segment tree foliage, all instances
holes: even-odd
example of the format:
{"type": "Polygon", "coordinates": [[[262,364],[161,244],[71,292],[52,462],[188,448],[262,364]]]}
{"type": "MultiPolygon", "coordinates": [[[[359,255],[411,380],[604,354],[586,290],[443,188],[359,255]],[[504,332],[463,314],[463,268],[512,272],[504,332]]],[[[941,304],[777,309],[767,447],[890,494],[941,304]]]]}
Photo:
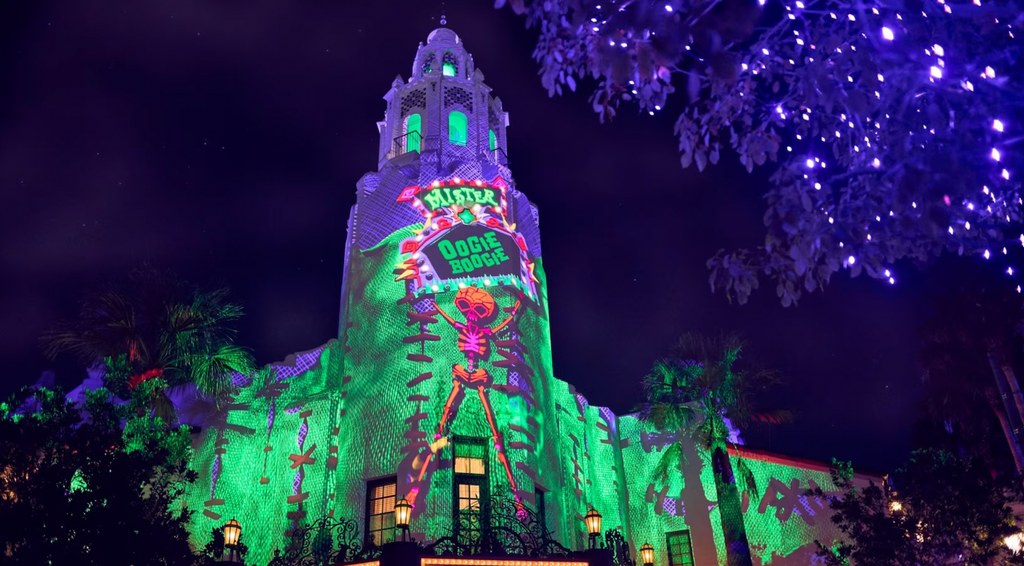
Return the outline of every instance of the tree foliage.
{"type": "Polygon", "coordinates": [[[1019,352],[1021,322],[1024,318],[1019,297],[1013,290],[992,281],[984,272],[960,270],[944,279],[943,292],[932,298],[932,316],[923,327],[920,363],[923,369],[925,415],[938,434],[931,436],[931,441],[959,453],[983,458],[993,469],[1008,470],[1013,468],[1008,442],[1013,443],[1011,428],[996,380],[1006,371],[1001,367],[993,368],[993,356],[998,365],[1009,368],[1015,352],[1019,352]]]}
{"type": "Polygon", "coordinates": [[[772,282],[783,305],[793,304],[805,293],[822,287],[841,269],[895,283],[894,263],[902,259],[924,262],[947,250],[990,258],[1016,240],[1020,225],[1021,122],[1024,99],[1024,45],[1018,36],[1024,12],[1021,0],[901,0],[891,3],[854,0],[689,0],[510,0],[510,5],[541,33],[532,57],[541,65],[541,82],[551,95],[577,89],[577,80],[590,76],[598,85],[589,99],[601,119],[614,117],[619,104],[627,101],[652,114],[666,107],[677,86],[685,90],[675,127],[683,167],[717,164],[723,152],[731,149],[747,171],[773,161],[772,183],[765,195],[765,240],[762,246],[719,254],[708,262],[711,286],[743,304],[762,279],[772,282]]]}
{"type": "Polygon", "coordinates": [[[65,352],[78,356],[86,365],[104,359],[107,372],[107,387],[120,397],[145,396],[157,414],[169,422],[173,422],[173,410],[166,390],[192,383],[215,402],[220,402],[232,389],[232,373],[251,374],[256,365],[250,352],[234,343],[236,332],[232,325],[242,316],[242,308],[228,300],[228,289],[204,290],[148,266],[131,272],[126,283],[121,285],[110,284],[84,297],[77,320],[62,323],[42,340],[50,357],[65,352]]]}
{"type": "MultiPolygon", "coordinates": [[[[660,478],[666,476],[670,468],[677,466],[685,453],[682,443],[690,439],[711,458],[729,565],[750,565],[751,558],[742,515],[741,502],[728,452],[728,443],[732,433],[730,424],[742,427],[753,422],[777,423],[789,419],[788,413],[780,411],[764,411],[761,407],[764,391],[779,382],[779,373],[769,370],[752,370],[742,367],[740,360],[743,343],[735,334],[712,337],[689,332],[681,337],[670,357],[657,361],[644,380],[645,400],[640,408],[640,417],[657,429],[674,435],[675,441],[663,452],[654,472],[660,478]]],[[[751,482],[752,478],[748,469],[743,468],[744,481],[751,482]]]]}
{"type": "Polygon", "coordinates": [[[114,406],[106,389],[91,391],[83,408],[68,403],[60,390],[25,388],[0,406],[0,520],[0,553],[4,564],[161,565],[205,564],[203,557],[194,555],[189,545],[186,526],[190,513],[181,503],[182,490],[195,476],[186,466],[191,452],[189,436],[184,429],[168,430],[163,423],[148,416],[138,417],[129,406],[114,406]]]}
{"type": "MultiPolygon", "coordinates": [[[[1021,532],[1011,505],[1024,501],[1019,478],[1008,475],[993,477],[985,463],[979,460],[956,456],[946,451],[929,449],[914,452],[905,466],[894,475],[897,492],[888,495],[883,486],[872,484],[867,487],[855,486],[850,465],[833,462],[832,477],[843,496],[830,499],[832,520],[848,538],[833,547],[822,546],[819,552],[828,566],[846,566],[852,562],[860,566],[943,566],[954,563],[970,566],[988,566],[996,563],[1021,564],[1024,560],[1020,554],[1012,554],[1005,540],[1021,532]]],[[[825,497],[819,488],[815,496],[825,497]]]]}

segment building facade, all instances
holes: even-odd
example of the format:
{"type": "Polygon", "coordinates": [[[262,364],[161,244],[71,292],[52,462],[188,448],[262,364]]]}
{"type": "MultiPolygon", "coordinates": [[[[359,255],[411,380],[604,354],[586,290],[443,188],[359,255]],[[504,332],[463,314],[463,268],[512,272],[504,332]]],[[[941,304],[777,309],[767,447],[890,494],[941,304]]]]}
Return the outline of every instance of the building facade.
{"type": "MultiPolygon", "coordinates": [[[[585,545],[584,515],[591,507],[603,513],[604,529],[618,529],[635,550],[645,542],[655,546],[657,566],[709,566],[726,562],[714,484],[707,456],[690,443],[668,477],[655,477],[654,469],[665,447],[678,439],[652,430],[634,416],[617,416],[607,408],[592,406],[569,384],[552,375],[547,289],[537,209],[515,184],[506,155],[507,114],[455,32],[444,28],[433,31],[417,51],[409,81],[397,77],[385,97],[377,170],[362,177],[348,223],[338,339],[274,365],[256,377],[237,376],[235,401],[210,418],[196,441],[194,467],[200,478],[189,490],[186,503],[195,510],[192,531],[197,543],[232,517],[242,524],[251,564],[266,563],[295,530],[324,516],[357,519],[365,535],[379,544],[394,539],[393,503],[403,497],[413,503],[412,535],[428,541],[478,520],[479,501],[505,496],[534,511],[562,545],[579,549],[585,545]]],[[[825,466],[737,447],[732,454],[744,470],[743,513],[755,564],[810,564],[819,539],[826,544],[838,536],[827,516],[827,502],[804,496],[809,488],[833,489],[825,466]]]]}

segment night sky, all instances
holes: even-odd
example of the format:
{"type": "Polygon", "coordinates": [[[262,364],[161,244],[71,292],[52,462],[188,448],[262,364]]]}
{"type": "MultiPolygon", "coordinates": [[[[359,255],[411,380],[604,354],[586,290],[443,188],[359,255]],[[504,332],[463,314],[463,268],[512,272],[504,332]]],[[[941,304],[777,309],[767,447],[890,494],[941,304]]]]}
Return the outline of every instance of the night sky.
{"type": "MultiPolygon", "coordinates": [[[[74,387],[86,374],[73,360],[45,361],[37,337],[59,319],[73,317],[81,293],[147,262],[198,284],[227,284],[248,312],[239,336],[263,364],[322,344],[336,336],[346,221],[359,176],[375,168],[383,97],[397,73],[408,78],[417,45],[437,26],[441,2],[313,2],[180,0],[60,2],[7,2],[0,9],[0,368],[0,393],[34,382],[45,368],[56,369],[59,382],[74,387]]],[[[536,36],[510,10],[495,11],[490,0],[447,0],[448,26],[458,33],[510,115],[509,154],[517,186],[538,205],[548,281],[555,375],[576,385],[594,403],[625,413],[639,400],[638,379],[683,331],[740,330],[749,341],[748,358],[782,371],[789,379],[768,401],[798,412],[796,424],[743,434],[750,445],[823,460],[836,456],[871,469],[890,470],[909,450],[920,390],[917,331],[927,315],[920,274],[905,266],[895,287],[841,273],[823,293],[806,296],[797,308],[781,308],[770,284],[742,308],[709,291],[705,261],[719,249],[755,245],[763,240],[763,195],[768,171],[749,174],[727,153],[720,166],[701,173],[680,168],[672,126],[682,95],[671,98],[665,112],[653,118],[624,107],[614,123],[601,125],[586,100],[591,83],[567,97],[548,98],[530,56],[536,36]]]]}

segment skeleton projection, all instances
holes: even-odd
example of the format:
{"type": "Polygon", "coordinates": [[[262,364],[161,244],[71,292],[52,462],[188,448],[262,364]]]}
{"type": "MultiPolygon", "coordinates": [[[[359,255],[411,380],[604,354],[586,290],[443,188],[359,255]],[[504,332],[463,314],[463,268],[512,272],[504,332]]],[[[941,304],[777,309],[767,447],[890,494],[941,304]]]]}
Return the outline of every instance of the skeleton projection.
{"type": "MultiPolygon", "coordinates": [[[[512,493],[516,493],[516,485],[505,451],[503,437],[500,432],[486,390],[492,385],[492,377],[486,369],[479,366],[480,362],[488,359],[493,338],[513,321],[522,302],[517,298],[509,316],[493,327],[488,326],[496,317],[498,308],[495,300],[486,290],[473,286],[459,289],[453,302],[467,322],[460,322],[447,313],[435,302],[434,307],[441,316],[458,331],[458,348],[466,356],[466,365],[455,364],[452,369],[453,387],[446,401],[435,438],[440,440],[464,397],[466,387],[475,390],[480,398],[491,431],[495,448],[505,471],[512,493]]],[[[423,478],[433,455],[431,452],[422,466],[419,479],[423,478]]]]}

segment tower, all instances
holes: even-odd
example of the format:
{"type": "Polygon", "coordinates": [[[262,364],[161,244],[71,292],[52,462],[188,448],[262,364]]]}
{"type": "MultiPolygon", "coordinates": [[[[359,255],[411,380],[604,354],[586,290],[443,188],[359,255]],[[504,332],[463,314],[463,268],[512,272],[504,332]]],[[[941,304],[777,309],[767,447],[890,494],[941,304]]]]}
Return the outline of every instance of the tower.
{"type": "MultiPolygon", "coordinates": [[[[350,216],[341,311],[341,329],[346,387],[363,399],[376,399],[398,414],[392,420],[351,434],[351,444],[338,450],[386,447],[390,454],[365,460],[345,475],[354,478],[396,477],[395,491],[412,502],[414,523],[427,536],[451,527],[452,513],[500,491],[519,504],[536,506],[541,473],[536,445],[546,435],[534,412],[547,397],[542,382],[551,375],[546,302],[536,207],[514,185],[506,152],[507,114],[484,81],[484,76],[453,30],[435,29],[417,51],[408,82],[398,76],[385,96],[385,118],[377,124],[380,135],[378,170],[362,176],[357,186],[357,201],[350,216]]],[[[358,410],[358,420],[380,421],[379,407],[350,400],[345,402],[346,415],[358,410]]]]}
{"type": "Polygon", "coordinates": [[[434,540],[452,534],[470,537],[488,522],[490,501],[513,502],[513,520],[532,509],[557,539],[581,547],[588,504],[605,510],[605,527],[626,526],[626,508],[617,419],[609,410],[591,406],[572,387],[552,376],[546,284],[536,208],[515,185],[506,152],[508,117],[456,33],[441,27],[418,47],[409,80],[397,77],[384,97],[377,168],[360,179],[347,227],[338,340],[292,356],[254,376],[237,376],[234,400],[210,417],[196,441],[192,466],[200,479],[189,487],[184,502],[195,511],[190,532],[200,547],[231,516],[243,525],[252,563],[261,563],[289,544],[291,535],[325,517],[356,522],[364,542],[384,543],[395,537],[393,506],[403,496],[412,503],[412,535],[419,540],[434,540]]]}

